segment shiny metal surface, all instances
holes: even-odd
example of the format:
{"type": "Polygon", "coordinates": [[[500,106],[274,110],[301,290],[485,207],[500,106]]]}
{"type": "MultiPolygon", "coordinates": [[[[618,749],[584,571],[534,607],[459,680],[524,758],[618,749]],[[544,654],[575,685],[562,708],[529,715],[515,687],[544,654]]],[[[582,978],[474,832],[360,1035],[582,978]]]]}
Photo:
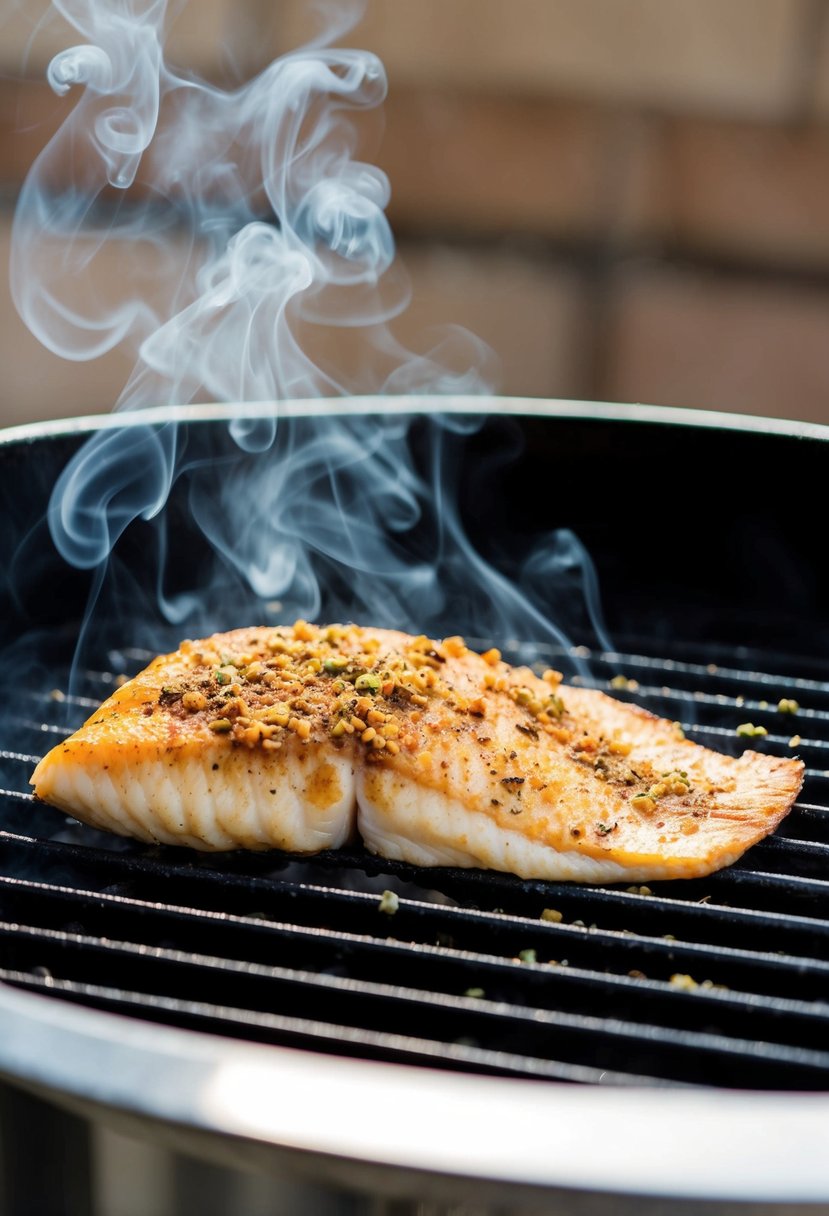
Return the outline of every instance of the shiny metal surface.
{"type": "Polygon", "coordinates": [[[531,1206],[555,1194],[637,1199],[640,1204],[670,1199],[715,1204],[809,1205],[829,1203],[829,1097],[684,1091],[628,1091],[475,1077],[341,1059],[241,1043],[133,1021],[6,989],[0,991],[0,1073],[84,1113],[120,1112],[122,1125],[164,1138],[168,1143],[233,1163],[315,1177],[332,1185],[389,1194],[453,1198],[453,1193],[531,1206]]]}
{"type": "Polygon", "coordinates": [[[389,399],[368,396],[349,398],[298,400],[277,404],[265,403],[188,405],[31,423],[0,430],[0,443],[45,439],[55,435],[68,435],[134,425],[230,420],[242,412],[248,417],[303,417],[324,416],[332,413],[362,415],[383,412],[384,405],[400,414],[510,415],[654,423],[781,435],[829,440],[829,425],[724,412],[639,404],[627,404],[557,399],[517,398],[400,396],[389,399]]]}

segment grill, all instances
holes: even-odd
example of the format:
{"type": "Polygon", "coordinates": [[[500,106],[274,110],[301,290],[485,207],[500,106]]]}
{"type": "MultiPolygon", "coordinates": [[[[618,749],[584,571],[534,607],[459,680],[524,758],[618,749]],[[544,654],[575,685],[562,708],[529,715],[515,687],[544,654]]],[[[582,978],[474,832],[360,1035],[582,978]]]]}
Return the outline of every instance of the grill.
{"type": "MultiPolygon", "coordinates": [[[[821,648],[827,618],[810,562],[809,505],[764,491],[766,472],[791,457],[793,484],[814,494],[804,476],[827,456],[821,431],[655,411],[500,402],[474,436],[462,436],[466,510],[483,536],[525,536],[548,521],[520,487],[538,485],[536,464],[586,462],[598,491],[573,505],[578,473],[560,498],[598,563],[616,650],[520,642],[501,647],[511,660],[563,667],[580,679],[682,722],[689,737],[727,752],[743,746],[734,729],[747,720],[767,728],[763,751],[802,755],[808,770],[801,798],[781,829],[729,869],[702,880],[584,888],[461,869],[418,870],[352,849],[301,860],[280,854],[200,855],[112,840],[33,803],[26,784],[36,758],[82,721],[109,692],[118,673],[143,667],[150,652],[103,647],[100,669],[84,669],[69,698],[49,693],[70,684],[65,664],[24,692],[0,742],[0,996],[13,1029],[2,1067],[32,1085],[63,1087],[66,1101],[116,1101],[86,1078],[68,1085],[60,1061],[39,1061],[38,1076],[27,1075],[25,1015],[104,1044],[110,1035],[164,1056],[166,1044],[203,1043],[193,1030],[217,1036],[211,1048],[236,1061],[232,1040],[298,1050],[310,1076],[323,1053],[334,1076],[370,1086],[392,1076],[408,1092],[428,1082],[450,1103],[465,1093],[512,1104],[518,1079],[527,1113],[546,1101],[575,1122],[589,1093],[591,1128],[634,1086],[634,1111],[671,1111],[677,1120],[713,1108],[704,1088],[799,1092],[750,1099],[789,1120],[784,1150],[791,1155],[804,1108],[826,1129],[827,1108],[803,1095],[829,1091],[829,664],[821,648]],[[704,504],[689,496],[689,523],[677,526],[675,501],[635,539],[645,518],[639,496],[610,521],[600,501],[626,457],[620,436],[645,467],[676,466],[687,475],[703,460],[713,491],[704,504]],[[521,455],[482,508],[474,481],[487,453],[502,445],[505,422],[522,432],[521,455]],[[716,478],[752,462],[760,491],[743,501],[716,478]],[[634,580],[618,577],[624,556],[641,567],[634,580]],[[99,1021],[90,1010],[127,1015],[138,1023],[99,1021]],[[393,916],[379,906],[385,889],[400,897],[393,916]],[[797,698],[796,716],[779,712],[780,698],[797,698]],[[50,998],[31,1005],[19,992],[50,998]]],[[[38,519],[47,487],[78,438],[70,432],[11,437],[5,448],[18,522],[38,519]],[[47,457],[26,503],[18,500],[35,450],[47,457]]],[[[781,1162],[773,1153],[762,1182],[707,1177],[718,1198],[825,1199],[829,1191],[821,1162],[770,1183],[781,1162]]],[[[607,1181],[595,1161],[580,1186],[645,1194],[662,1186],[639,1148],[639,1179],[607,1181]]],[[[61,664],[72,628],[55,628],[41,590],[16,613],[41,612],[61,664]]],[[[215,444],[219,422],[194,415],[188,425],[215,444]]],[[[144,1108],[142,1115],[195,1124],[192,1115],[144,1108]]],[[[418,1169],[440,1169],[441,1150],[433,1142],[434,1164],[418,1161],[418,1169]]],[[[574,1186],[562,1168],[546,1185],[574,1186]]],[[[257,1066],[284,1058],[270,1049],[257,1066]]],[[[736,1095],[719,1093],[721,1112],[736,1095]]]]}
{"type": "MultiPolygon", "coordinates": [[[[2,753],[10,785],[3,793],[6,829],[1,839],[2,980],[16,986],[104,1008],[254,1040],[478,1071],[579,1081],[679,1082],[760,1088],[829,1089],[827,978],[829,815],[824,805],[826,774],[813,767],[785,835],[758,845],[738,866],[701,881],[653,884],[651,893],[525,881],[472,870],[421,870],[372,858],[361,851],[333,852],[300,863],[280,855],[194,858],[133,847],[121,853],[57,840],[47,842],[19,829],[33,820],[59,838],[66,818],[34,807],[25,786],[40,745],[70,730],[54,723],[50,705],[36,699],[27,732],[34,754],[2,753]],[[400,893],[399,909],[392,917],[379,910],[384,888],[400,893]],[[689,990],[670,978],[688,974],[701,984],[689,990]],[[550,906],[563,914],[561,924],[540,919],[550,906]]],[[[664,682],[677,671],[693,679],[707,719],[688,730],[705,741],[726,746],[747,710],[774,727],[773,713],[758,706],[767,687],[791,688],[790,681],[619,654],[595,656],[594,671],[644,670],[662,703],[680,696],[664,682]],[[743,705],[714,690],[724,681],[745,689],[743,705]]],[[[828,715],[810,709],[809,726],[826,734],[800,748],[815,763],[829,744],[828,715]]],[[[90,698],[76,698],[82,717],[106,694],[111,674],[87,674],[90,698]]],[[[770,735],[772,748],[786,747],[788,738],[770,735]]]]}

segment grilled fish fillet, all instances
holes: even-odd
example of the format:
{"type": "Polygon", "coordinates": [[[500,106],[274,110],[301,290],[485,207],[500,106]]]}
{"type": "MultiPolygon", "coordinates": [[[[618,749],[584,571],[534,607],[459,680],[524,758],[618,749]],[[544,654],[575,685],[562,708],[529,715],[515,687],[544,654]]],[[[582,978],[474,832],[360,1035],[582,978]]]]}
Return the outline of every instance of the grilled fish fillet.
{"type": "Polygon", "coordinates": [[[773,831],[792,806],[802,783],[803,763],[748,751],[735,760],[685,740],[677,726],[596,691],[563,686],[558,673],[510,667],[495,649],[479,656],[459,638],[436,640],[356,626],[319,628],[300,621],[292,627],[243,629],[183,643],[115,692],[80,730],[43,757],[31,778],[37,796],[91,825],[142,840],[213,850],[277,848],[302,854],[337,848],[359,836],[373,853],[421,865],[480,866],[531,878],[588,882],[641,881],[702,876],[735,861],[749,846],[773,831]]]}

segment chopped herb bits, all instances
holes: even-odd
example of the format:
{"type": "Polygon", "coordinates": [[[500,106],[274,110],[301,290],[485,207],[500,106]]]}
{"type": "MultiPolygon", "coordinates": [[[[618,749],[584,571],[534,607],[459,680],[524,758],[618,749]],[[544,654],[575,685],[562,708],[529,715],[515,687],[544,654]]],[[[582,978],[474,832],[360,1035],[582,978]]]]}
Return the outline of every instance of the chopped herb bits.
{"type": "Polygon", "coordinates": [[[768,736],[768,730],[764,726],[751,723],[744,723],[737,726],[735,733],[739,738],[759,738],[768,736]]]}
{"type": "Polygon", "coordinates": [[[378,905],[378,911],[389,916],[395,915],[399,909],[399,898],[396,893],[390,890],[384,890],[378,905]]]}
{"type": "Polygon", "coordinates": [[[639,687],[639,683],[634,679],[630,679],[620,674],[613,677],[610,682],[610,687],[614,690],[638,691],[639,687]]]}
{"type": "Polygon", "coordinates": [[[689,974],[675,973],[670,976],[669,983],[674,987],[683,991],[694,991],[699,985],[689,974]]]}

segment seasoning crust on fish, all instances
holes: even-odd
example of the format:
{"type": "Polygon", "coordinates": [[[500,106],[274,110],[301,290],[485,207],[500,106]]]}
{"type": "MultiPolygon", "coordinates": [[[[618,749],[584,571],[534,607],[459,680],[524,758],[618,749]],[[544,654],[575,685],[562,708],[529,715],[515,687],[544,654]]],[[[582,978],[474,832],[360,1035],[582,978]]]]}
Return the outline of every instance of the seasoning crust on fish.
{"type": "Polygon", "coordinates": [[[750,846],[774,830],[792,806],[802,783],[803,763],[748,751],[736,760],[687,741],[676,725],[592,690],[562,686],[560,674],[507,665],[495,648],[479,656],[456,637],[438,641],[391,631],[350,626],[317,627],[301,621],[290,627],[253,627],[182,643],[179,650],[156,660],[103,703],[82,728],[43,758],[31,778],[37,797],[98,828],[148,841],[212,850],[277,848],[302,854],[339,847],[359,836],[374,853],[420,865],[480,866],[540,879],[606,882],[698,877],[732,863],[750,846]]]}

